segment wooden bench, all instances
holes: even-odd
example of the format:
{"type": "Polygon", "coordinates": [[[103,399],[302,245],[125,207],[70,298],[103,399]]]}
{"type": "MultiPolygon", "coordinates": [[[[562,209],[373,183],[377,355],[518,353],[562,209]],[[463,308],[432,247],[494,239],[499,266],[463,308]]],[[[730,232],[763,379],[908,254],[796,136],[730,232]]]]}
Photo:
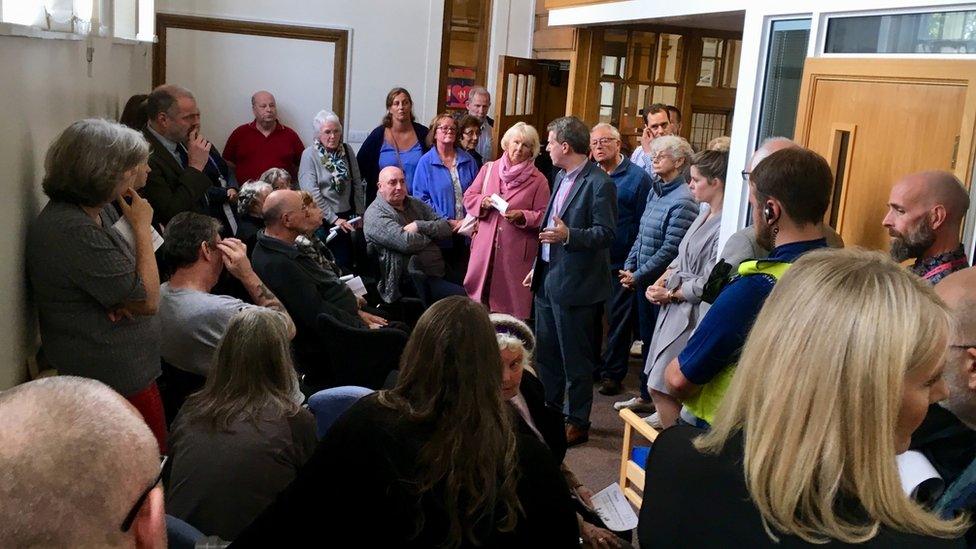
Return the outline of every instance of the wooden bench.
{"type": "Polygon", "coordinates": [[[659,432],[649,425],[640,417],[629,409],[622,409],[619,414],[624,423],[623,443],[621,453],[620,479],[619,484],[624,494],[630,502],[639,509],[642,503],[642,497],[645,481],[644,463],[637,463],[632,458],[636,435],[652,444],[659,432]]]}

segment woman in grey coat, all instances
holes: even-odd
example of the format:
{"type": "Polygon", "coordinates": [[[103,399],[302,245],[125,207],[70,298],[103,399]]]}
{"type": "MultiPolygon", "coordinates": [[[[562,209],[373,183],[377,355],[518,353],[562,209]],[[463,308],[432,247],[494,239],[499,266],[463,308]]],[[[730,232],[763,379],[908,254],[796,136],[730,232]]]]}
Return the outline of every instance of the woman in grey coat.
{"type": "Polygon", "coordinates": [[[674,424],[682,405],[670,393],[664,378],[666,367],[685,347],[699,320],[707,310],[707,304],[701,301],[702,290],[718,257],[718,240],[724,194],[728,152],[704,151],[695,155],[691,162],[689,187],[695,199],[704,206],[680,243],[678,254],[661,277],[646,290],[645,298],[661,307],[649,348],[645,370],[648,375],[648,387],[661,424],[665,428],[674,424]]]}
{"type": "Polygon", "coordinates": [[[310,194],[323,213],[324,221],[322,239],[327,240],[338,264],[347,269],[352,269],[354,256],[354,238],[362,242],[361,221],[350,222],[365,212],[365,183],[362,179],[356,157],[349,145],[342,142],[342,124],[332,111],[323,110],[316,114],[312,122],[314,138],[312,144],[303,152],[298,173],[299,188],[310,194]],[[332,239],[327,238],[330,230],[337,235],[332,239]]]}

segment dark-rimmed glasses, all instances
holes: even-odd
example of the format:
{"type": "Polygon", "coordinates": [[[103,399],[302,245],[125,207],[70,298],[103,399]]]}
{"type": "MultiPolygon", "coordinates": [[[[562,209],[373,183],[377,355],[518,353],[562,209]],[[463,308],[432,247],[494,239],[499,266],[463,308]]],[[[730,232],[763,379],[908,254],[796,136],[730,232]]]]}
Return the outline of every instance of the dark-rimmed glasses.
{"type": "Polygon", "coordinates": [[[950,344],[949,346],[950,348],[963,349],[976,348],[976,343],[971,343],[973,344],[950,344]]]}
{"type": "Polygon", "coordinates": [[[120,527],[122,532],[127,532],[131,527],[140,509],[151,491],[161,482],[165,466],[169,457],[164,455],[160,457],[160,463],[159,472],[154,481],[143,491],[126,516],[120,527]]]}

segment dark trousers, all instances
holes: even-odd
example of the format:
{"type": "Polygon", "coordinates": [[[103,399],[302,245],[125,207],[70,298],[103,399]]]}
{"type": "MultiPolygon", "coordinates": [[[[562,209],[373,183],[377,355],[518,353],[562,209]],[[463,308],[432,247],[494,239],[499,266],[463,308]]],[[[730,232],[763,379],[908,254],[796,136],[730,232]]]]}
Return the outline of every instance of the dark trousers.
{"type": "Polygon", "coordinates": [[[648,377],[644,370],[644,365],[646,365],[657,317],[659,310],[659,306],[652,303],[646,299],[645,294],[647,286],[638,286],[636,290],[637,296],[637,313],[639,334],[642,342],[642,367],[640,371],[640,385],[641,397],[646,400],[650,401],[650,395],[647,386],[648,377]]]}
{"type": "MultiPolygon", "coordinates": [[[[536,360],[544,387],[546,401],[563,410],[568,422],[582,428],[588,428],[593,397],[592,378],[594,370],[598,366],[602,327],[603,302],[579,306],[568,306],[560,304],[551,299],[546,289],[547,281],[543,278],[535,297],[535,327],[537,342],[536,360]]],[[[535,276],[546,276],[544,269],[535,276]]]]}
{"type": "Polygon", "coordinates": [[[637,295],[635,291],[624,287],[616,275],[616,270],[612,270],[610,283],[611,289],[611,295],[608,304],[608,329],[606,347],[603,353],[599,374],[601,379],[610,379],[622,383],[627,373],[631,346],[634,340],[634,335],[637,318],[637,295]]]}

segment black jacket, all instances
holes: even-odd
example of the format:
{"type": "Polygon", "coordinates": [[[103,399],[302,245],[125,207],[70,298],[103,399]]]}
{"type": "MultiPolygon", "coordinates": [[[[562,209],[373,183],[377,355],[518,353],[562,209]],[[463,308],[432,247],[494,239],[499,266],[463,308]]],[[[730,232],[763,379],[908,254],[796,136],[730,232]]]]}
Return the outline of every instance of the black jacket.
{"type": "MultiPolygon", "coordinates": [[[[398,412],[381,405],[374,394],[362,398],[334,423],[311,459],[270,507],[239,535],[232,547],[313,546],[362,547],[436,547],[446,534],[447,522],[436,488],[418,500],[412,496],[408,479],[416,477],[420,450],[432,433],[431,426],[407,421],[398,412]],[[422,515],[424,522],[416,535],[411,535],[422,515]]],[[[523,511],[514,532],[502,534],[485,527],[483,547],[578,547],[578,528],[570,497],[556,462],[537,438],[519,435],[518,440],[518,495],[523,511]]],[[[461,450],[468,454],[478,453],[478,447],[461,450]]],[[[468,542],[461,547],[473,547],[468,542]]]]}

